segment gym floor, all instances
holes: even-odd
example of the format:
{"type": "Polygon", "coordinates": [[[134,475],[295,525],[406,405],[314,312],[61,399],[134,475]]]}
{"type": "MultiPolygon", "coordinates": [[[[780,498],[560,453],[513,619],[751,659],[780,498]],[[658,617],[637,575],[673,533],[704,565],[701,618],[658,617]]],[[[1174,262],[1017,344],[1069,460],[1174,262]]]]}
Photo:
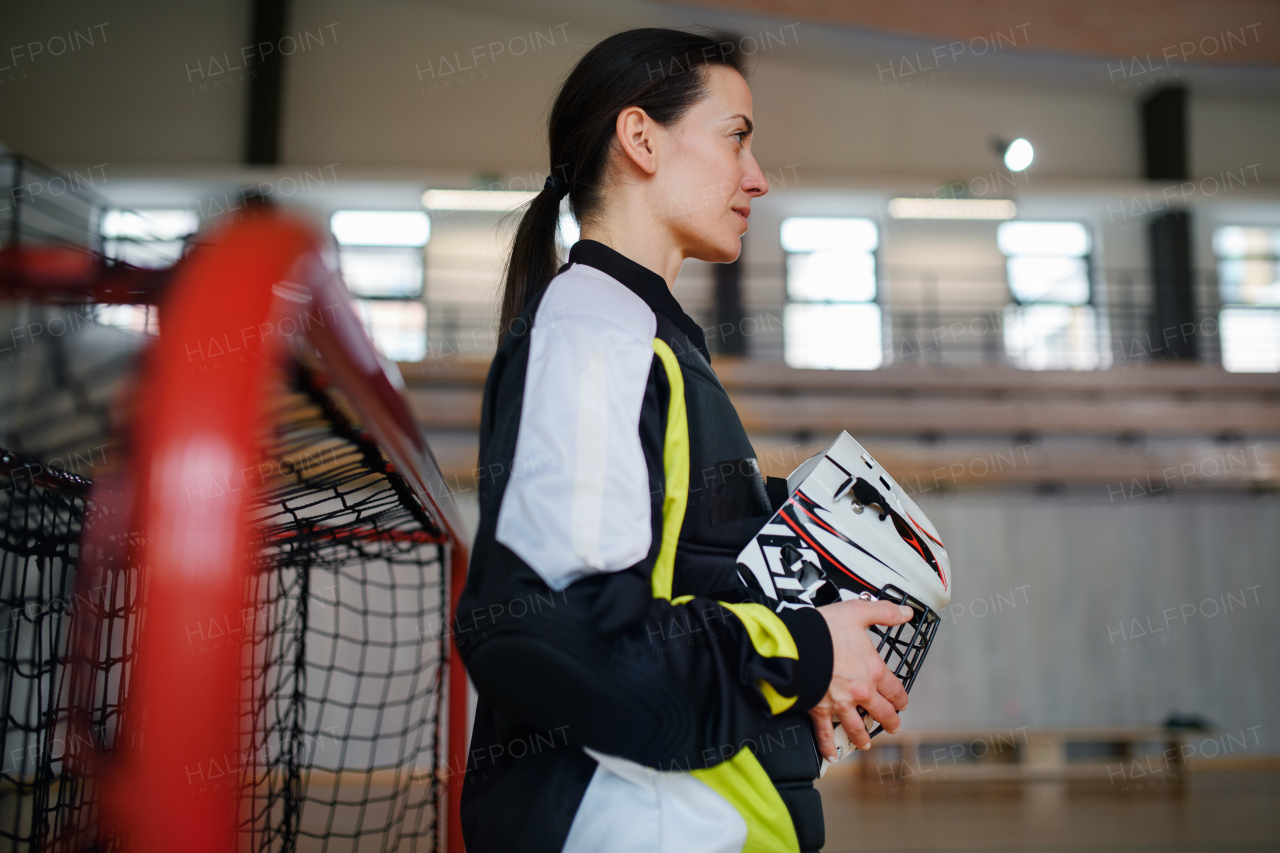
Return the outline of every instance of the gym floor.
{"type": "Polygon", "coordinates": [[[1221,851],[1280,851],[1280,768],[1188,771],[1183,779],[1153,777],[1144,786],[1086,782],[945,782],[905,785],[899,780],[886,785],[862,777],[856,764],[835,768],[818,784],[824,799],[827,834],[825,853],[912,850],[933,853],[1024,850],[1041,850],[1059,853],[1137,853],[1141,851],[1177,851],[1181,853],[1217,853],[1221,851]]]}

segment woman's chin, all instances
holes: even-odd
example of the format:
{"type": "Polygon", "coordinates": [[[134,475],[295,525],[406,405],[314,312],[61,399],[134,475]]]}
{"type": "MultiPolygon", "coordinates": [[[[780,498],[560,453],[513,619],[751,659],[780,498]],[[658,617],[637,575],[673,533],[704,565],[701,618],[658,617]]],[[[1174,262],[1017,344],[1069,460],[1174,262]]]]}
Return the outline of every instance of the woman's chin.
{"type": "Polygon", "coordinates": [[[740,256],[742,247],[741,238],[738,234],[711,243],[709,242],[700,247],[699,251],[691,255],[694,259],[710,263],[732,263],[740,256]]]}

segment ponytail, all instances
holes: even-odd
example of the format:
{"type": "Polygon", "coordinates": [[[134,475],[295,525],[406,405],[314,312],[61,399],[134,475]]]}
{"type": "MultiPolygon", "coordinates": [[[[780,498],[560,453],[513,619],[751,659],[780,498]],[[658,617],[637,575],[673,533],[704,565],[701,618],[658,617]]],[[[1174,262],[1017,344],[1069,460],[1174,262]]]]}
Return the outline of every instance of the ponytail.
{"type": "Polygon", "coordinates": [[[555,276],[560,264],[556,242],[560,200],[568,194],[571,212],[582,223],[600,210],[606,166],[613,139],[617,115],[625,108],[638,105],[659,125],[671,126],[705,95],[705,68],[714,65],[726,66],[746,76],[746,62],[732,37],[697,35],[669,29],[643,28],[616,34],[599,43],[582,57],[560,88],[553,105],[548,129],[552,174],[521,216],[507,264],[500,314],[500,335],[503,339],[539,290],[555,276]]]}
{"type": "Polygon", "coordinates": [[[507,265],[501,308],[500,327],[503,338],[511,329],[513,324],[530,302],[538,290],[553,278],[559,266],[556,238],[560,202],[569,188],[563,180],[549,177],[544,187],[530,203],[519,223],[507,265]]]}

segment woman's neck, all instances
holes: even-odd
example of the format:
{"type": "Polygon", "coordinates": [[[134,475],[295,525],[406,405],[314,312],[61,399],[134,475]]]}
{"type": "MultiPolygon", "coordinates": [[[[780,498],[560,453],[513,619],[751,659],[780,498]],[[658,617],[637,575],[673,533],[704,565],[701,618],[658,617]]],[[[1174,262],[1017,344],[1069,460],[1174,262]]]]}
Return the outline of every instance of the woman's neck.
{"type": "Polygon", "coordinates": [[[638,198],[629,198],[623,198],[582,226],[580,237],[600,242],[662,277],[671,290],[684,260],[683,252],[664,230],[656,226],[654,219],[638,198]]]}

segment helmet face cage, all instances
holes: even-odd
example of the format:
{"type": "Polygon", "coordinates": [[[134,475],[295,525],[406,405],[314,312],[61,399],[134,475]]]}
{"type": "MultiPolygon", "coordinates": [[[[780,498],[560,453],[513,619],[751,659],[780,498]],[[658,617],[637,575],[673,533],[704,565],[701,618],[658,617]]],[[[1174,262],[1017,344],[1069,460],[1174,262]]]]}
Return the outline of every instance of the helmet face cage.
{"type": "MultiPolygon", "coordinates": [[[[926,605],[893,585],[888,585],[880,591],[879,600],[908,605],[913,611],[913,616],[909,621],[897,626],[872,625],[869,630],[879,638],[877,650],[890,670],[902,683],[905,690],[909,693],[933,641],[940,623],[939,615],[926,605]]],[[[868,732],[872,738],[884,729],[878,723],[868,732]]],[[[868,715],[860,709],[865,721],[868,715]]]]}

